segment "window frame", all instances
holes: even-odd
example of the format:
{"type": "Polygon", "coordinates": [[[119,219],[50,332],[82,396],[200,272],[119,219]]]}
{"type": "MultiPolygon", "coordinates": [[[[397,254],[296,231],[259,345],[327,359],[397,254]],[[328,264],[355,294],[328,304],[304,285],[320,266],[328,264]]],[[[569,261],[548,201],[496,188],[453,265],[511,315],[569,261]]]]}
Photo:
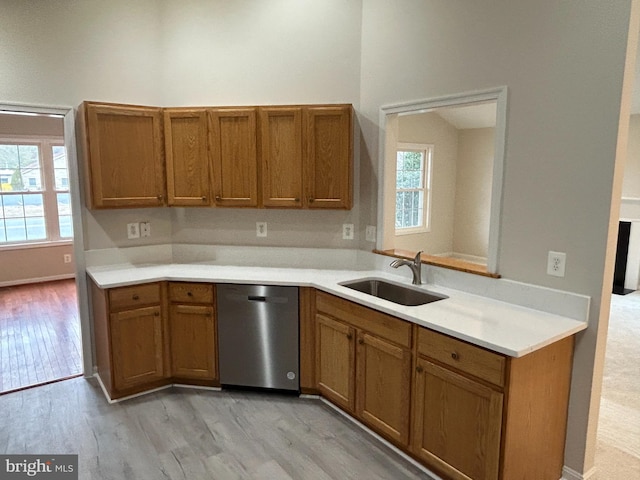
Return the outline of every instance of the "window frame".
{"type": "MultiPolygon", "coordinates": [[[[57,194],[64,193],[69,195],[71,208],[71,202],[69,185],[63,189],[56,189],[53,147],[60,146],[66,148],[64,136],[40,135],[8,135],[0,134],[0,145],[36,145],[39,150],[39,160],[42,186],[41,190],[26,190],[14,193],[15,195],[24,194],[41,194],[43,199],[43,212],[46,238],[41,239],[13,241],[0,241],[0,250],[11,250],[24,248],[39,247],[49,245],[57,245],[74,244],[74,235],[67,237],[60,237],[60,219],[57,198],[57,194]]],[[[67,150],[67,171],[69,176],[71,175],[67,150]]],[[[71,220],[73,226],[73,212],[70,212],[71,220]]],[[[9,192],[0,192],[4,194],[9,192]]]]}
{"type": "MultiPolygon", "coordinates": [[[[394,220],[394,232],[395,236],[407,235],[421,233],[427,233],[431,231],[431,206],[432,188],[431,190],[434,149],[434,144],[419,143],[397,142],[395,151],[396,163],[395,171],[396,175],[395,189],[396,199],[399,192],[412,191],[423,191],[422,220],[422,226],[402,227],[397,227],[394,220]],[[397,156],[399,152],[423,152],[424,156],[424,168],[422,174],[423,188],[399,189],[397,183],[397,156]]],[[[397,215],[397,200],[394,210],[395,217],[397,215]]]]}

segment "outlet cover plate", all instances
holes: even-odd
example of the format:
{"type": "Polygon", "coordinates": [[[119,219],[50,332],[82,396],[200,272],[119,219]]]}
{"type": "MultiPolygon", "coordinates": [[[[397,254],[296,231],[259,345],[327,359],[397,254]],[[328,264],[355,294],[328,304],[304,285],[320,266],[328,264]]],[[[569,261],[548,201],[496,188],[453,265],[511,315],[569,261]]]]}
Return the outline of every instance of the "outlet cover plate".
{"type": "Polygon", "coordinates": [[[256,233],[257,237],[267,237],[267,222],[256,222],[256,233]]]}
{"type": "Polygon", "coordinates": [[[130,239],[136,239],[140,237],[140,232],[139,223],[128,223],[127,226],[127,238],[130,239]]]}
{"type": "Polygon", "coordinates": [[[561,277],[565,277],[566,253],[561,252],[549,251],[548,253],[547,274],[552,276],[561,277]]]}
{"type": "Polygon", "coordinates": [[[354,225],[352,224],[343,224],[343,239],[348,240],[353,240],[354,238],[354,225]]]}

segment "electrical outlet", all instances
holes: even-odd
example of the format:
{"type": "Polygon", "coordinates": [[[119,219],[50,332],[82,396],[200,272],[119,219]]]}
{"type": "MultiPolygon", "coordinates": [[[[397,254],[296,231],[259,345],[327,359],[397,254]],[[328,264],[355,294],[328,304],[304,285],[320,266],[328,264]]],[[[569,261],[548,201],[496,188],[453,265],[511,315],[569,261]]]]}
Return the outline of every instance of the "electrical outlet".
{"type": "Polygon", "coordinates": [[[63,256],[63,260],[65,264],[68,264],[72,262],[72,258],[71,254],[64,254],[63,256]]]}
{"type": "Polygon", "coordinates": [[[354,238],[354,225],[352,224],[343,224],[343,239],[348,240],[353,240],[354,238]]]}
{"type": "Polygon", "coordinates": [[[267,237],[267,222],[256,222],[256,231],[257,237],[267,237]]]}
{"type": "Polygon", "coordinates": [[[127,235],[128,239],[136,239],[140,237],[140,232],[139,223],[128,223],[127,226],[127,235]]]}
{"type": "Polygon", "coordinates": [[[151,227],[150,222],[141,222],[140,225],[140,236],[143,237],[150,237],[151,235],[151,227]]]}
{"type": "Polygon", "coordinates": [[[547,274],[552,276],[563,277],[565,276],[566,254],[567,253],[550,251],[549,250],[548,255],[547,274]]]}
{"type": "Polygon", "coordinates": [[[376,242],[376,227],[374,226],[368,225],[367,227],[366,225],[366,230],[365,235],[366,241],[372,242],[376,242]]]}

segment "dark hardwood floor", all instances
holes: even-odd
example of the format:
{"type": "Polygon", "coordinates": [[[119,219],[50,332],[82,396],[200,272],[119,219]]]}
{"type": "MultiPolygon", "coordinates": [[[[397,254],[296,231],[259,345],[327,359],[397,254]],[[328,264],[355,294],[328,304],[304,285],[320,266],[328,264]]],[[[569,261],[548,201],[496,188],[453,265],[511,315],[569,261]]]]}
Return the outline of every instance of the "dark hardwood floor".
{"type": "Polygon", "coordinates": [[[77,375],[82,373],[82,357],[81,340],[75,279],[0,288],[0,394],[77,375]]]}

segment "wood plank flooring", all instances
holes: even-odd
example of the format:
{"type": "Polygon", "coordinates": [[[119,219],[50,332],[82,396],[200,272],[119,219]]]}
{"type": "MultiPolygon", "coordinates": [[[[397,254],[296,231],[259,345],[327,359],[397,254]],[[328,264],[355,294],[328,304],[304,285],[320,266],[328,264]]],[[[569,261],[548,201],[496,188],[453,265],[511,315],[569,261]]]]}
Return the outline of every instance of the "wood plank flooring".
{"type": "Polygon", "coordinates": [[[217,392],[191,389],[169,389],[111,405],[107,403],[94,379],[78,378],[0,396],[0,453],[79,454],[79,478],[86,480],[118,479],[155,480],[201,479],[230,480],[242,479],[277,480],[392,480],[431,479],[427,475],[318,400],[262,392],[230,391],[217,392]]]}
{"type": "Polygon", "coordinates": [[[82,350],[75,281],[74,279],[59,281],[0,288],[0,393],[44,383],[82,373],[82,350]]]}

